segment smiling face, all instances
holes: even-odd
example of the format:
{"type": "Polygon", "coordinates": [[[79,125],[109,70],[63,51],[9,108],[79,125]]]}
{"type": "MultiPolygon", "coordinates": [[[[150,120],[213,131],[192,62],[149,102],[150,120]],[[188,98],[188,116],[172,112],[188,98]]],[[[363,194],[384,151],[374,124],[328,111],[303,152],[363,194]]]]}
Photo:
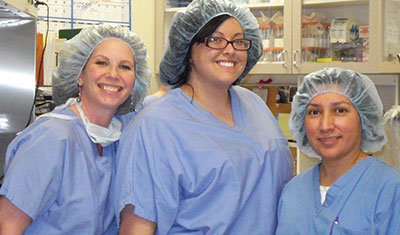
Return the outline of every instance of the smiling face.
{"type": "MultiPolygon", "coordinates": [[[[205,43],[195,43],[192,47],[192,52],[191,56],[192,68],[189,78],[189,84],[192,80],[196,80],[204,85],[208,84],[213,87],[217,87],[227,89],[233,83],[234,83],[243,72],[246,66],[247,60],[247,51],[238,51],[233,48],[232,44],[228,44],[226,48],[222,49],[214,49],[207,47],[205,43]]],[[[243,39],[244,37],[243,31],[238,21],[234,18],[230,17],[221,24],[219,26],[210,37],[220,37],[230,41],[237,39],[243,39]]]]}
{"type": "Polygon", "coordinates": [[[90,111],[103,112],[110,111],[115,113],[119,105],[123,103],[133,91],[135,78],[134,57],[133,53],[128,44],[118,39],[108,39],[97,46],[89,58],[78,80],[78,84],[82,87],[81,94],[82,105],[86,111],[90,111]]]}
{"type": "Polygon", "coordinates": [[[356,158],[361,151],[361,131],[362,131],[360,118],[358,112],[351,102],[344,96],[337,93],[330,92],[318,95],[313,99],[312,99],[307,108],[305,119],[305,126],[307,139],[312,147],[323,159],[325,161],[347,158],[348,159],[356,158]]]}

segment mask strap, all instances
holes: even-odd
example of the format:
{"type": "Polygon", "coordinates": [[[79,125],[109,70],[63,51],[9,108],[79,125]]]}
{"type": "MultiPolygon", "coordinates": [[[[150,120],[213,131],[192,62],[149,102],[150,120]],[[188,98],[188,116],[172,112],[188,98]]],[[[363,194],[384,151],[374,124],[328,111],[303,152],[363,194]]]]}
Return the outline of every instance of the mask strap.
{"type": "Polygon", "coordinates": [[[84,123],[85,125],[87,122],[87,118],[83,111],[81,106],[81,102],[80,102],[76,100],[76,103],[75,104],[80,115],[82,120],[84,123]]]}

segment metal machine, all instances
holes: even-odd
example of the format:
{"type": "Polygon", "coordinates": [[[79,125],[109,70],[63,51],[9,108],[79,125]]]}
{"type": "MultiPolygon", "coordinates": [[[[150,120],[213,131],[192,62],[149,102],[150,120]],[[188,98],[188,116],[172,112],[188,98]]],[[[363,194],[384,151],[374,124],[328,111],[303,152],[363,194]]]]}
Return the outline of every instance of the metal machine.
{"type": "Polygon", "coordinates": [[[26,127],[30,119],[31,111],[34,100],[35,88],[35,75],[36,65],[35,61],[36,45],[36,22],[37,10],[32,0],[0,0],[0,175],[3,175],[3,170],[6,150],[9,143],[17,134],[26,127]]]}

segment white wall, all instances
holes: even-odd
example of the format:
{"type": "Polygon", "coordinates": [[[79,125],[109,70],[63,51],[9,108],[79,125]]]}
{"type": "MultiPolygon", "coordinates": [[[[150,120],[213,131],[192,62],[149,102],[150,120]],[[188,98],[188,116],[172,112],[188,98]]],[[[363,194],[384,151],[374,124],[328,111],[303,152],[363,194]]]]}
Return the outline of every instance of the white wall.
{"type": "Polygon", "coordinates": [[[132,12],[132,31],[138,35],[144,42],[147,48],[148,57],[148,65],[152,75],[151,86],[150,84],[149,95],[155,92],[160,88],[160,83],[158,79],[155,74],[156,69],[155,60],[155,12],[155,5],[157,0],[132,0],[131,10],[132,12]]]}

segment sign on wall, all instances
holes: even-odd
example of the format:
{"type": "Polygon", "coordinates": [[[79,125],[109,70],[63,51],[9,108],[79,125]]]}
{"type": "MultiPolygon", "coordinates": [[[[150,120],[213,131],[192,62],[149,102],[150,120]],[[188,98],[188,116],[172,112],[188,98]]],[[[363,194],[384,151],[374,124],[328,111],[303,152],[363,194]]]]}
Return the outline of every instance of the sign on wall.
{"type": "MultiPolygon", "coordinates": [[[[59,29],[67,29],[82,28],[88,25],[103,23],[110,23],[122,25],[131,28],[130,4],[131,0],[47,0],[46,2],[49,7],[49,32],[58,32],[59,29]]],[[[44,6],[40,6],[38,13],[38,26],[37,31],[41,33],[45,33],[47,26],[47,8],[44,6]]]]}

